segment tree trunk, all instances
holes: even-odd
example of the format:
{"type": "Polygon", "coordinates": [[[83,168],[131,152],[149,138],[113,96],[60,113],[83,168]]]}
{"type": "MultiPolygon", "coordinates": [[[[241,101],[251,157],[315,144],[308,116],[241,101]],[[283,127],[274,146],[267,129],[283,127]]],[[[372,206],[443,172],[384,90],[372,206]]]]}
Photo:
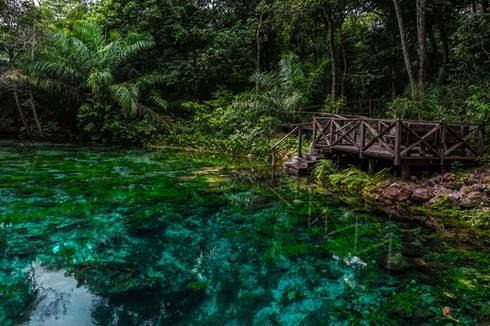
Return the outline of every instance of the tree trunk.
{"type": "MultiPolygon", "coordinates": [[[[41,125],[38,116],[36,106],[34,100],[31,84],[29,80],[29,87],[28,91],[29,95],[29,100],[34,119],[38,130],[39,136],[44,137],[41,125]]],[[[35,54],[36,32],[36,27],[34,24],[33,29],[33,37],[31,45],[31,61],[34,62],[35,58],[35,54]]]]}
{"type": "Polygon", "coordinates": [[[449,41],[447,31],[444,22],[438,22],[437,25],[440,36],[440,39],[442,47],[441,51],[442,57],[442,68],[443,74],[446,74],[447,70],[447,66],[449,61],[449,41]]]}
{"type": "Polygon", "coordinates": [[[322,7],[325,20],[327,27],[328,38],[331,60],[331,91],[332,99],[336,99],[336,85],[337,81],[336,70],[337,69],[336,64],[336,53],[334,33],[335,33],[335,28],[333,16],[330,10],[328,10],[325,5],[322,7]]]}
{"type": "Polygon", "coordinates": [[[12,90],[13,93],[17,109],[22,122],[27,133],[30,134],[30,129],[28,124],[21,106],[18,91],[16,87],[12,90]]]}
{"type": "MultiPolygon", "coordinates": [[[[260,37],[263,20],[263,13],[261,13],[259,18],[259,22],[256,31],[256,72],[259,73],[261,72],[261,46],[260,37]]],[[[259,86],[258,79],[256,82],[256,88],[258,91],[259,86]]]]}
{"type": "Polygon", "coordinates": [[[393,0],[397,19],[399,27],[400,38],[404,57],[405,64],[410,84],[412,97],[414,100],[416,96],[415,89],[416,89],[415,80],[412,68],[409,52],[407,45],[405,33],[405,27],[404,29],[403,19],[400,6],[399,4],[399,0],[393,0]]]}
{"type": "MultiPolygon", "coordinates": [[[[428,35],[428,37],[430,40],[432,50],[430,55],[428,57],[428,66],[427,64],[426,69],[427,71],[427,66],[431,67],[434,63],[439,62],[440,62],[439,53],[439,49],[434,31],[435,27],[435,24],[431,24],[431,25],[426,27],[428,35]]],[[[428,73],[426,70],[426,78],[428,73]]]]}
{"type": "Polygon", "coordinates": [[[417,26],[418,50],[419,67],[418,76],[418,89],[420,98],[423,98],[425,93],[425,77],[426,69],[425,71],[426,48],[426,37],[425,14],[425,0],[416,0],[417,26]]]}
{"type": "Polygon", "coordinates": [[[345,40],[342,31],[340,31],[341,39],[342,62],[343,66],[343,70],[341,82],[341,96],[345,98],[345,86],[347,73],[348,69],[347,56],[345,45],[345,40]]]}
{"type": "Polygon", "coordinates": [[[35,123],[37,127],[38,131],[40,137],[44,137],[42,129],[38,116],[34,100],[32,89],[31,85],[29,85],[29,90],[28,88],[29,96],[29,100],[35,123]]]}
{"type": "Polygon", "coordinates": [[[393,99],[396,97],[397,93],[397,88],[396,84],[397,80],[396,69],[395,64],[396,63],[392,62],[390,64],[390,69],[391,75],[390,73],[391,79],[391,98],[393,99]]]}
{"type": "Polygon", "coordinates": [[[489,12],[488,11],[489,5],[489,1],[487,0],[482,0],[481,3],[482,12],[485,13],[489,12]]]}

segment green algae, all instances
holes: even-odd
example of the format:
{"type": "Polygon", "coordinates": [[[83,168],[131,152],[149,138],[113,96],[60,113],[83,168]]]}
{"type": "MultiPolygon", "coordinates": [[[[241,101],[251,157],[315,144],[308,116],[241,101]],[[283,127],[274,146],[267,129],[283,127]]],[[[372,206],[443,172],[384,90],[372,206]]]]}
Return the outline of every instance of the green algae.
{"type": "Polygon", "coordinates": [[[489,253],[481,250],[456,251],[454,244],[433,239],[429,230],[355,211],[340,205],[337,199],[287,178],[272,188],[267,181],[268,177],[260,163],[252,168],[245,166],[251,162],[234,162],[218,156],[204,157],[183,153],[76,148],[51,149],[0,149],[4,164],[0,169],[0,323],[10,325],[29,318],[34,300],[43,297],[43,288],[38,286],[31,270],[34,262],[40,262],[45,268],[64,271],[94,296],[91,318],[95,324],[171,324],[318,325],[428,323],[443,324],[449,320],[441,312],[446,305],[453,308],[451,317],[465,324],[473,324],[485,308],[489,269],[489,253]],[[377,262],[388,253],[403,252],[407,242],[413,245],[430,247],[423,257],[427,266],[444,263],[448,268],[437,270],[437,278],[430,268],[421,269],[408,257],[411,267],[399,275],[387,271],[377,262]]]}

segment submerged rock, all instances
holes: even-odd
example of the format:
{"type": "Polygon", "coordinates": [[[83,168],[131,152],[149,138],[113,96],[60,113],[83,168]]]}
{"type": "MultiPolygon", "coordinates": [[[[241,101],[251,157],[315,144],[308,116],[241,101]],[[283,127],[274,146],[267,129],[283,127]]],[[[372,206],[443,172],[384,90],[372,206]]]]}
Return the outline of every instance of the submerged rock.
{"type": "Polygon", "coordinates": [[[403,242],[402,245],[402,251],[403,255],[410,257],[419,257],[423,256],[426,250],[420,240],[416,239],[415,240],[408,242],[403,242]]]}
{"type": "Polygon", "coordinates": [[[402,272],[408,270],[411,266],[407,259],[402,255],[400,253],[396,253],[391,255],[390,254],[383,256],[379,261],[380,265],[387,270],[391,272],[402,272]]]}

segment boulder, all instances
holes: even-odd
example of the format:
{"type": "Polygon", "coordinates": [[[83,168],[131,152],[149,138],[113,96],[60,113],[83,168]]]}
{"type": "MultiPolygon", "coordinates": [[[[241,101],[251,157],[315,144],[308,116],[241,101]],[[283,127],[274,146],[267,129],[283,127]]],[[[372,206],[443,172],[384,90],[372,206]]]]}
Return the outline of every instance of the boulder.
{"type": "Polygon", "coordinates": [[[463,208],[474,208],[479,206],[483,203],[484,199],[483,193],[474,191],[466,195],[461,199],[460,204],[463,208]]]}
{"type": "Polygon", "coordinates": [[[463,192],[461,193],[467,194],[473,191],[471,186],[464,186],[460,188],[460,192],[463,192]]]}
{"type": "Polygon", "coordinates": [[[419,188],[415,190],[414,190],[411,196],[412,200],[416,201],[417,202],[422,203],[427,201],[431,199],[432,193],[430,189],[431,188],[419,188]]]}
{"type": "Polygon", "coordinates": [[[460,203],[462,199],[465,195],[461,192],[454,192],[447,195],[447,196],[449,200],[455,207],[459,208],[461,207],[460,203]]]}
{"type": "Polygon", "coordinates": [[[388,199],[396,201],[405,201],[410,198],[410,192],[402,188],[399,184],[395,183],[386,188],[383,192],[383,196],[388,199]]]}
{"type": "Polygon", "coordinates": [[[391,184],[391,180],[382,180],[384,181],[380,181],[377,185],[377,187],[383,189],[387,187],[391,184]]]}
{"type": "Polygon", "coordinates": [[[413,260],[413,264],[417,270],[427,274],[436,274],[443,270],[444,270],[445,266],[439,263],[435,262],[427,262],[422,258],[416,258],[414,259],[413,260]]]}
{"type": "Polygon", "coordinates": [[[452,190],[444,186],[438,185],[439,186],[435,186],[434,189],[433,193],[434,197],[437,197],[445,195],[446,196],[453,192],[452,191],[452,190]]]}
{"type": "Polygon", "coordinates": [[[417,189],[418,187],[416,183],[401,183],[400,186],[400,188],[406,191],[411,193],[417,189]]]}
{"type": "Polygon", "coordinates": [[[457,180],[457,178],[456,174],[452,173],[447,173],[442,176],[442,181],[446,183],[451,183],[457,180]]]}

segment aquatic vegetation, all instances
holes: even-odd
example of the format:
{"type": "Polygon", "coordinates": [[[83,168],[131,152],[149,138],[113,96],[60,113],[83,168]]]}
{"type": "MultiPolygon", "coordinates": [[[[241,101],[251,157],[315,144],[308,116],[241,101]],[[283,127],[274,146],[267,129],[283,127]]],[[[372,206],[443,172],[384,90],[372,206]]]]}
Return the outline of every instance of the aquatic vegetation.
{"type": "MultiPolygon", "coordinates": [[[[283,179],[274,188],[268,184],[260,164],[246,170],[242,164],[215,156],[205,157],[184,153],[68,148],[49,150],[34,148],[17,153],[14,148],[3,148],[0,153],[5,164],[0,167],[0,323],[8,325],[33,316],[69,321],[62,310],[44,311],[49,304],[50,283],[40,283],[48,271],[64,271],[71,287],[78,285],[90,306],[88,320],[101,324],[224,324],[231,321],[240,324],[322,325],[327,324],[397,324],[401,321],[446,320],[441,311],[446,305],[452,308],[451,316],[465,324],[473,323],[485,306],[490,256],[485,250],[451,251],[447,243],[432,235],[431,230],[344,208],[335,197],[316,191],[314,187],[283,179]],[[408,267],[398,274],[384,268],[379,262],[385,255],[402,255],[408,267]],[[17,178],[24,175],[26,166],[31,166],[26,178],[17,178]],[[442,262],[448,266],[444,269],[437,269],[442,262]],[[431,250],[420,250],[425,245],[431,250]]],[[[83,305],[75,300],[69,305],[83,305]]]]}

